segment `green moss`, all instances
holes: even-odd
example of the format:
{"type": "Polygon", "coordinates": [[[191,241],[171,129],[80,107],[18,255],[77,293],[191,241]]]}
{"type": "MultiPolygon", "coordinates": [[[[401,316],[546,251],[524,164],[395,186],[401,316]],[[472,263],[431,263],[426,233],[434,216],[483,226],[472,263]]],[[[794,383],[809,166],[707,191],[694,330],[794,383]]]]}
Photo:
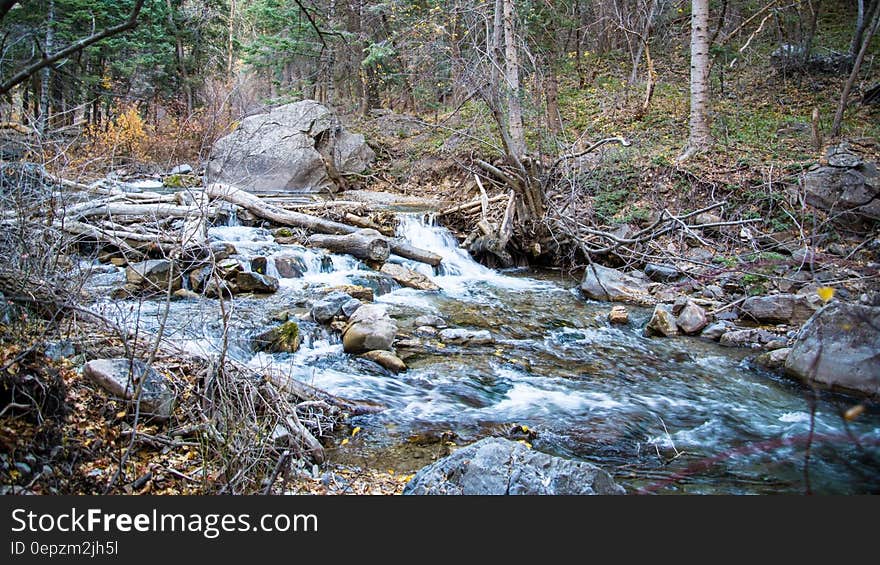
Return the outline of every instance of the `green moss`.
{"type": "Polygon", "coordinates": [[[162,180],[165,187],[178,189],[183,188],[189,188],[201,186],[201,179],[199,176],[190,174],[172,174],[167,176],[162,180]]]}

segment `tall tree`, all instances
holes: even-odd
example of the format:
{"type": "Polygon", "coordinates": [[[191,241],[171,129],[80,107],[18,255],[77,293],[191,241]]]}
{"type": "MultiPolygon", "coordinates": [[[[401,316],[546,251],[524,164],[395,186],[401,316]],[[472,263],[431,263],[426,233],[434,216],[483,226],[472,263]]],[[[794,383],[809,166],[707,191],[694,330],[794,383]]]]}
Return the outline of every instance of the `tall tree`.
{"type": "Polygon", "coordinates": [[[687,146],[680,159],[686,159],[696,154],[707,150],[712,144],[708,113],[709,109],[709,0],[692,0],[691,33],[690,90],[690,104],[689,137],[687,146]]]}

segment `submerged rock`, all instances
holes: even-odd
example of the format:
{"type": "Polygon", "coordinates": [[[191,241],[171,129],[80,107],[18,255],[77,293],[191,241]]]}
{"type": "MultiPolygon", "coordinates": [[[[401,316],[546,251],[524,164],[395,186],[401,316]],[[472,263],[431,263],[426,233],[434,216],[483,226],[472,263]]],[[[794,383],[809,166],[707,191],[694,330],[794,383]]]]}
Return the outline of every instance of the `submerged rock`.
{"type": "Polygon", "coordinates": [[[83,376],[117,397],[131,401],[136,390],[139,382],[143,380],[143,385],[140,400],[140,414],[159,421],[166,420],[170,417],[177,397],[175,392],[166,384],[165,379],[153,369],[140,360],[136,359],[132,361],[124,358],[98,359],[87,362],[83,368],[83,376]]]}
{"type": "Polygon", "coordinates": [[[413,320],[413,325],[418,327],[421,326],[428,326],[439,329],[443,329],[448,327],[447,322],[441,317],[433,315],[421,315],[413,320]]]}
{"type": "Polygon", "coordinates": [[[649,283],[644,280],[621,272],[615,269],[609,268],[596,264],[592,264],[587,268],[579,288],[581,293],[587,298],[615,302],[628,302],[645,305],[653,304],[653,300],[648,291],[649,283]]]}
{"type": "Polygon", "coordinates": [[[858,391],[870,395],[880,395],[880,307],[835,302],[830,304],[820,311],[802,328],[785,363],[785,372],[808,383],[815,383],[833,388],[858,391]]]}
{"type": "Polygon", "coordinates": [[[627,310],[624,306],[620,305],[614,305],[608,315],[609,323],[613,324],[624,325],[628,323],[629,319],[629,315],[627,310]]]}
{"type": "Polygon", "coordinates": [[[374,350],[362,354],[361,357],[365,358],[378,364],[384,368],[395,373],[406,371],[407,367],[403,361],[392,352],[385,350],[374,350]]]}
{"type": "Polygon", "coordinates": [[[439,332],[439,336],[442,341],[452,344],[465,345],[484,345],[494,343],[494,339],[488,330],[470,330],[462,328],[448,328],[439,332]]]}
{"type": "Polygon", "coordinates": [[[615,483],[606,471],[589,463],[565,459],[533,450],[522,443],[500,438],[486,438],[456,451],[449,456],[420,470],[404,489],[405,495],[612,495],[625,494],[624,489],[615,483]]]}

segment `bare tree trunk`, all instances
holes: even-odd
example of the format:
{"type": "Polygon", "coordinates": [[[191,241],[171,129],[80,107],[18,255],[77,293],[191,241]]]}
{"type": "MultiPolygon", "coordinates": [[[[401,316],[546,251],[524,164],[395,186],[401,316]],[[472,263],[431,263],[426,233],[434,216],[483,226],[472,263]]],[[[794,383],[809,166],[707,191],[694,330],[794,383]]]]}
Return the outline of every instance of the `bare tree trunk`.
{"type": "Polygon", "coordinates": [[[179,30],[174,19],[174,9],[170,0],[166,0],[166,5],[168,12],[167,17],[169,26],[175,38],[175,53],[178,70],[180,74],[180,81],[186,100],[187,116],[192,115],[194,107],[193,93],[185,63],[185,55],[182,38],[179,30]]]}
{"type": "Polygon", "coordinates": [[[646,14],[646,18],[642,33],[640,36],[640,40],[635,57],[632,70],[629,79],[629,85],[635,85],[638,79],[638,70],[646,47],[649,39],[658,5],[658,0],[652,0],[646,14]]]}
{"type": "MultiPolygon", "coordinates": [[[[51,77],[51,66],[47,66],[42,69],[40,84],[41,90],[39,102],[40,110],[36,126],[37,131],[41,136],[45,133],[45,129],[48,122],[50,108],[49,108],[51,77]]],[[[46,38],[45,39],[45,53],[51,53],[54,49],[55,0],[50,0],[48,6],[46,38]]]]}
{"type": "Polygon", "coordinates": [[[562,127],[558,102],[558,83],[554,61],[545,59],[546,74],[545,81],[546,117],[548,128],[552,133],[557,135],[562,131],[562,127]]]}
{"type": "Polygon", "coordinates": [[[880,24],[880,2],[878,2],[873,11],[871,23],[864,38],[860,49],[854,61],[852,70],[843,90],[834,119],[830,134],[830,138],[839,136],[843,116],[846,109],[851,91],[860,71],[861,66],[872,40],[880,24]]]}
{"type": "Polygon", "coordinates": [[[865,26],[865,4],[864,0],[857,0],[857,13],[856,24],[849,50],[850,57],[854,60],[861,44],[865,26]]]}
{"type": "Polygon", "coordinates": [[[705,151],[711,146],[712,142],[708,116],[709,96],[709,4],[708,0],[692,0],[692,19],[690,93],[690,105],[689,138],[687,147],[680,159],[685,159],[697,153],[705,151]]]}
{"type": "Polygon", "coordinates": [[[233,76],[234,50],[234,25],[236,14],[236,0],[230,0],[229,5],[229,10],[227,32],[226,75],[228,80],[231,80],[233,76]]]}
{"type": "Polygon", "coordinates": [[[515,33],[515,13],[513,0],[503,0],[503,12],[505,47],[505,76],[508,106],[508,122],[510,134],[513,144],[512,149],[518,157],[522,157],[526,150],[522,112],[522,106],[520,98],[519,63],[519,59],[515,33]]]}

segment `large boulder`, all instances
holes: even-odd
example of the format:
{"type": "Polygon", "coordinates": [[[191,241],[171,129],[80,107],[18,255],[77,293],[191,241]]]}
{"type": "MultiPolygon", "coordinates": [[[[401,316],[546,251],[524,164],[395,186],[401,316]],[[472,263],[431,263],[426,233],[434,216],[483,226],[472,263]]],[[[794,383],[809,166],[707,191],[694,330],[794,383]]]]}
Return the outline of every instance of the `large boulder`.
{"type": "Polygon", "coordinates": [[[338,176],[363,172],[376,156],[361,135],[348,132],[341,127],[337,118],[328,108],[313,100],[304,100],[278,107],[265,114],[254,115],[244,119],[236,130],[216,142],[209,159],[206,175],[208,182],[222,182],[255,191],[266,190],[280,190],[314,192],[336,190],[338,176]]]}
{"type": "Polygon", "coordinates": [[[806,296],[793,294],[778,294],[780,295],[756,296],[747,298],[740,307],[743,317],[760,323],[781,324],[802,324],[811,317],[816,309],[806,296]]]}
{"type": "Polygon", "coordinates": [[[624,489],[618,485],[606,471],[592,464],[557,457],[533,450],[522,443],[500,438],[486,438],[456,451],[451,455],[420,470],[406,486],[403,493],[407,495],[608,495],[626,494],[624,489]]]}
{"type": "Polygon", "coordinates": [[[880,221],[880,174],[876,163],[864,161],[860,156],[851,151],[845,143],[829,148],[826,158],[827,165],[817,166],[808,171],[804,177],[804,185],[807,203],[820,209],[837,213],[846,212],[836,217],[841,222],[862,221],[880,221]]]}
{"type": "Polygon", "coordinates": [[[342,335],[344,352],[349,353],[364,353],[375,350],[391,350],[392,344],[398,328],[395,323],[388,315],[384,306],[375,304],[364,304],[351,315],[348,324],[343,331],[342,335]]]}
{"type": "Polygon", "coordinates": [[[808,383],[816,383],[827,387],[858,391],[871,395],[880,395],[880,307],[834,302],[820,310],[801,330],[785,362],[785,372],[808,383]]]}
{"type": "Polygon", "coordinates": [[[176,399],[176,394],[166,383],[164,378],[142,361],[137,359],[114,358],[93,360],[86,363],[83,369],[83,376],[115,396],[131,401],[137,391],[138,383],[143,379],[143,385],[140,398],[140,415],[158,421],[167,420],[171,415],[176,399]]]}
{"type": "Polygon", "coordinates": [[[617,302],[629,302],[638,304],[649,305],[654,303],[648,291],[649,281],[629,275],[615,269],[606,267],[596,264],[592,264],[587,268],[579,288],[581,293],[589,299],[617,302]]]}

